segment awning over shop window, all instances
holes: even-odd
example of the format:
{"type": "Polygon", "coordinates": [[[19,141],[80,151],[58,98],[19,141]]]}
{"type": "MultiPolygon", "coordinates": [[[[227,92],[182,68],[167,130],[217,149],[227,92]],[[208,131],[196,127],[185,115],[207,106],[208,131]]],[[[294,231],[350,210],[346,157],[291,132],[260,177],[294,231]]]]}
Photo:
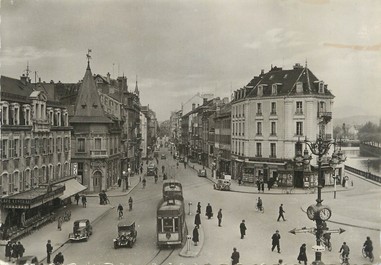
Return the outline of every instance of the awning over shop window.
{"type": "Polygon", "coordinates": [[[75,194],[83,191],[87,189],[88,188],[82,185],[75,179],[70,179],[66,181],[59,184],[61,184],[65,186],[65,189],[64,194],[59,197],[62,201],[63,200],[75,194]]]}

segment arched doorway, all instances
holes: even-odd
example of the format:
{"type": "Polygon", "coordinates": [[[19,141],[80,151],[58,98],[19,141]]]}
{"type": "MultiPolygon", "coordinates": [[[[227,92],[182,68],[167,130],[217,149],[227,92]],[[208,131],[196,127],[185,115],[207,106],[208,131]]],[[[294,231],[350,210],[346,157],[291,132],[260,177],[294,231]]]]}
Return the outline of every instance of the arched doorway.
{"type": "Polygon", "coordinates": [[[94,192],[100,192],[101,190],[102,174],[100,171],[96,171],[95,173],[94,171],[93,178],[93,188],[94,192]]]}

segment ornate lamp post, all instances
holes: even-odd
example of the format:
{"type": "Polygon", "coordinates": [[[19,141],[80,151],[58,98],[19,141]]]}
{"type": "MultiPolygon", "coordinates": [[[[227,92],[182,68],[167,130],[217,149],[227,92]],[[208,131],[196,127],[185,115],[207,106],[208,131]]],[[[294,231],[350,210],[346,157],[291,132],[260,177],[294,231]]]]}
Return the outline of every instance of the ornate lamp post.
{"type": "MultiPolygon", "coordinates": [[[[325,264],[321,261],[322,252],[324,249],[322,242],[321,243],[324,233],[324,224],[331,216],[332,212],[329,206],[325,205],[322,205],[322,201],[321,194],[322,189],[325,185],[324,175],[322,169],[322,162],[323,156],[327,154],[329,150],[332,145],[336,146],[336,141],[328,140],[319,135],[318,139],[314,142],[308,141],[306,137],[304,142],[308,147],[312,153],[317,156],[318,170],[318,181],[316,205],[310,205],[307,209],[307,214],[308,218],[316,222],[316,228],[314,231],[316,238],[316,246],[314,246],[315,254],[315,260],[312,264],[317,265],[321,265],[325,264]]],[[[335,166],[345,160],[344,156],[340,149],[337,153],[336,148],[330,160],[330,164],[335,166]]],[[[307,147],[304,152],[306,158],[305,163],[311,159],[307,159],[308,155],[307,147]]]]}

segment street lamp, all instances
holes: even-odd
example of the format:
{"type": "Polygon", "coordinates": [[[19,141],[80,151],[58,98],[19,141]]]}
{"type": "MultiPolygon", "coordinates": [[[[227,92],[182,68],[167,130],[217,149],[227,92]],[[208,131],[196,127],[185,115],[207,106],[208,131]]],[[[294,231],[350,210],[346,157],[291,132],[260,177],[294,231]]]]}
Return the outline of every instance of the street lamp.
{"type": "MultiPolygon", "coordinates": [[[[324,227],[325,222],[331,217],[332,213],[331,209],[326,205],[322,205],[322,201],[321,194],[322,189],[325,185],[324,175],[322,169],[322,162],[323,156],[327,154],[332,145],[336,146],[337,142],[325,139],[320,134],[315,142],[308,141],[306,137],[304,142],[308,147],[312,153],[318,157],[318,185],[317,194],[316,205],[310,205],[307,209],[307,214],[308,218],[316,222],[316,229],[313,231],[316,236],[316,240],[317,246],[314,246],[315,254],[315,260],[312,264],[318,265],[322,265],[324,264],[321,260],[322,251],[324,248],[321,241],[325,232],[324,227]]],[[[340,149],[337,153],[336,148],[334,152],[331,159],[329,159],[331,165],[335,166],[342,162],[346,160],[340,149]]],[[[304,152],[306,157],[308,156],[308,152],[307,147],[304,152]]]]}
{"type": "MultiPolygon", "coordinates": [[[[124,171],[122,173],[123,175],[123,179],[125,183],[125,187],[123,184],[122,188],[123,186],[123,191],[129,190],[128,189],[129,187],[128,182],[128,178],[129,172],[124,171]]],[[[130,168],[129,169],[130,171],[130,168]]]]}

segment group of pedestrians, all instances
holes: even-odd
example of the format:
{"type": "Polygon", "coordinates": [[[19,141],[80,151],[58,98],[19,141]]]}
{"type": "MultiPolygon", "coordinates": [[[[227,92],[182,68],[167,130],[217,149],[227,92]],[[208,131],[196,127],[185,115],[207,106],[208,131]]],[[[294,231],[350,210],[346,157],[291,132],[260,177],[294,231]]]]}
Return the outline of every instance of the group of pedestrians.
{"type": "Polygon", "coordinates": [[[87,199],[85,195],[83,194],[81,197],[77,192],[74,197],[76,201],[77,206],[79,203],[80,197],[81,199],[82,205],[85,209],[87,205],[87,199]]]}
{"type": "Polygon", "coordinates": [[[16,244],[16,242],[8,241],[6,246],[5,247],[5,257],[8,258],[8,261],[12,261],[13,262],[19,258],[22,257],[25,251],[24,247],[19,240],[16,244]]]}
{"type": "MultiPolygon", "coordinates": [[[[51,240],[48,240],[46,246],[47,257],[46,260],[47,264],[51,264],[51,255],[53,251],[53,247],[51,243],[51,240]]],[[[54,258],[53,260],[53,264],[56,265],[62,265],[64,262],[64,257],[62,253],[60,251],[54,258]]]]}

